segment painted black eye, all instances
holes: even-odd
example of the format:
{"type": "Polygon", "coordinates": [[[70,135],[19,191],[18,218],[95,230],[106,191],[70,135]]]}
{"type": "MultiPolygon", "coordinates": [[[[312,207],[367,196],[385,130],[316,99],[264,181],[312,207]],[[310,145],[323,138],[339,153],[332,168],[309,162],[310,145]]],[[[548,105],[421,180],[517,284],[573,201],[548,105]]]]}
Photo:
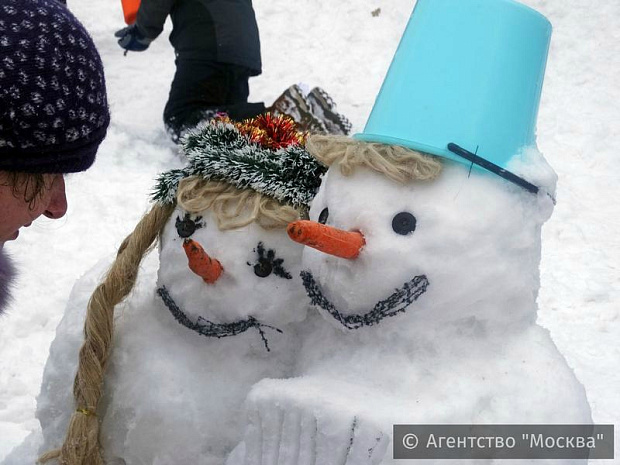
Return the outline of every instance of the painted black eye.
{"type": "Polygon", "coordinates": [[[329,216],[329,211],[327,207],[321,211],[321,212],[318,219],[318,222],[322,224],[326,224],[327,220],[329,216]]]}
{"type": "Polygon", "coordinates": [[[291,274],[286,271],[283,266],[284,260],[280,258],[276,258],[276,253],[274,249],[266,249],[261,241],[254,250],[257,254],[257,259],[254,265],[253,263],[247,262],[247,266],[252,266],[256,276],[263,278],[268,277],[272,272],[275,276],[286,279],[292,279],[291,274]]]}
{"type": "Polygon", "coordinates": [[[268,276],[272,273],[273,267],[268,259],[259,259],[258,263],[254,264],[254,272],[256,276],[264,278],[268,276]]]}
{"type": "Polygon", "coordinates": [[[188,212],[187,212],[182,220],[180,217],[176,217],[175,225],[178,235],[182,238],[188,238],[198,229],[202,228],[203,224],[201,223],[202,217],[200,216],[193,220],[188,212]]]}
{"type": "Polygon", "coordinates": [[[400,235],[407,235],[412,233],[416,228],[416,219],[411,213],[407,212],[400,212],[393,217],[392,223],[392,227],[395,232],[400,235]]]}

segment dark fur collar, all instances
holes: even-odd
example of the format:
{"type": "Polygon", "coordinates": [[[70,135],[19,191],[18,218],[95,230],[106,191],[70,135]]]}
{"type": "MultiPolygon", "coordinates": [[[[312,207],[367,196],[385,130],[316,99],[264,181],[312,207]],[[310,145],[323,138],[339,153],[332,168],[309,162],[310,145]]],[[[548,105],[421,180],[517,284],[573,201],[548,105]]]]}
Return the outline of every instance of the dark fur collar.
{"type": "Polygon", "coordinates": [[[0,314],[2,314],[10,300],[10,291],[15,273],[15,271],[11,261],[0,244],[0,314]]]}

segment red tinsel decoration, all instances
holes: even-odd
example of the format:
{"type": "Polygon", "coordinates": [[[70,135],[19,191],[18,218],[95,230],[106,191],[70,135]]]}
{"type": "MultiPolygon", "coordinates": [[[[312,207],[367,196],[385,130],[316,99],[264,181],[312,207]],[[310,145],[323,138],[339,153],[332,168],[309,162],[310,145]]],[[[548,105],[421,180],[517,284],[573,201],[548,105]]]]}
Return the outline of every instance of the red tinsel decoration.
{"type": "Polygon", "coordinates": [[[275,150],[293,145],[303,145],[305,144],[308,133],[299,131],[297,124],[293,119],[285,115],[274,115],[270,113],[266,113],[253,118],[238,122],[232,120],[225,114],[218,114],[211,120],[214,124],[218,123],[231,124],[243,135],[245,135],[250,141],[268,149],[275,150]]]}
{"type": "Polygon", "coordinates": [[[301,145],[305,144],[307,134],[299,131],[294,120],[287,116],[283,115],[274,116],[270,113],[266,113],[239,123],[233,123],[238,130],[249,138],[251,142],[256,143],[268,149],[275,150],[292,145],[301,145]]]}

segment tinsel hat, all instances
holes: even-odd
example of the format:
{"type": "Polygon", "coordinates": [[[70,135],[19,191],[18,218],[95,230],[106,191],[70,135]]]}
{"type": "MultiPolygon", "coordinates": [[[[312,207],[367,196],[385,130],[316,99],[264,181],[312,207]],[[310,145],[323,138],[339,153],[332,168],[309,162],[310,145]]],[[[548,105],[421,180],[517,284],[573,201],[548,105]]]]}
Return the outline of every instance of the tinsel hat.
{"type": "Polygon", "coordinates": [[[296,208],[308,208],[319,187],[326,168],[307,152],[304,146],[306,135],[298,131],[295,122],[288,117],[266,114],[241,122],[234,122],[224,117],[214,119],[188,132],[181,142],[182,150],[189,162],[185,168],[171,170],[160,175],[153,194],[153,200],[163,204],[174,203],[178,185],[181,179],[190,176],[199,176],[206,180],[224,181],[240,189],[248,188],[296,208]]]}

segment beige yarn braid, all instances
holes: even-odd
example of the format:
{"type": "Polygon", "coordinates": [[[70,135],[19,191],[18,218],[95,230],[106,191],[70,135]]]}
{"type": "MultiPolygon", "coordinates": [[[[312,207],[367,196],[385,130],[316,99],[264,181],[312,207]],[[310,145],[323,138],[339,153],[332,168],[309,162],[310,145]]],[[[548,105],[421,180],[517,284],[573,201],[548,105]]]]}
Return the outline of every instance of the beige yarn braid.
{"type": "Polygon", "coordinates": [[[56,458],[61,465],[104,465],[99,439],[99,420],[96,414],[99,401],[102,395],[104,375],[109,355],[113,331],[114,307],[127,296],[134,286],[141,261],[154,242],[174,210],[174,205],[161,205],[157,204],[143,217],[134,230],[122,243],[115,260],[102,283],[95,290],[89,300],[84,330],[85,340],[80,350],[78,368],[73,388],[76,405],[76,410],[71,417],[64,444],[61,449],[48,452],[39,458],[40,464],[56,458]]]}

